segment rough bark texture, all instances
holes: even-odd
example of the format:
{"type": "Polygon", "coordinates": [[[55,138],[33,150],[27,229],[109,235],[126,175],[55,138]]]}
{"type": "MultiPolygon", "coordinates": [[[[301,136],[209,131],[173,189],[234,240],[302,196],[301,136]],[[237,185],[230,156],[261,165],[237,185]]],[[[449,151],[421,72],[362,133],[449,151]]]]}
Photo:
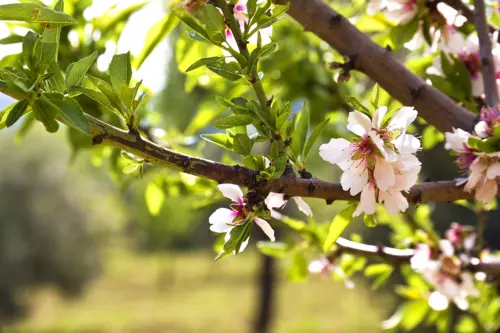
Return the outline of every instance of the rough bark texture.
{"type": "Polygon", "coordinates": [[[342,54],[351,57],[354,62],[354,68],[364,73],[376,82],[390,94],[404,104],[409,106],[413,106],[418,110],[421,117],[441,131],[451,131],[453,127],[471,131],[475,124],[477,117],[436,89],[426,83],[420,78],[407,69],[392,55],[390,51],[379,46],[373,42],[364,34],[356,28],[345,18],[321,0],[274,0],[279,4],[291,3],[288,14],[303,26],[306,31],[310,31],[325,41],[342,54]]]}

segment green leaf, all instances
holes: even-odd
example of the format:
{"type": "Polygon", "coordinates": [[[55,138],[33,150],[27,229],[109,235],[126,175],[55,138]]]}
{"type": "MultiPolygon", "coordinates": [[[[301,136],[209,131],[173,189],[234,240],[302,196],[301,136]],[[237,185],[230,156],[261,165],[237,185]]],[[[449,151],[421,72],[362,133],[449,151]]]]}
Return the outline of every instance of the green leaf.
{"type": "Polygon", "coordinates": [[[380,89],[380,87],[377,82],[372,90],[372,96],[371,103],[375,110],[379,108],[380,89]]]}
{"type": "Polygon", "coordinates": [[[315,127],[311,135],[307,141],[304,147],[302,155],[302,159],[304,162],[307,158],[309,154],[312,147],[322,133],[329,121],[329,117],[328,119],[323,120],[320,124],[315,127]]]}
{"type": "Polygon", "coordinates": [[[46,84],[50,87],[50,91],[54,91],[60,93],[64,93],[66,89],[66,85],[64,76],[57,63],[56,62],[52,62],[49,66],[48,71],[51,75],[46,82],[46,84]]]}
{"type": "Polygon", "coordinates": [[[308,263],[303,253],[299,252],[294,252],[292,256],[292,261],[288,270],[288,275],[287,277],[290,282],[303,282],[307,280],[308,276],[308,263]]]}
{"type": "Polygon", "coordinates": [[[212,124],[216,127],[222,129],[232,128],[232,127],[248,125],[252,123],[254,119],[252,117],[244,115],[234,115],[236,116],[231,116],[223,118],[218,119],[212,124]]]}
{"type": "Polygon", "coordinates": [[[222,147],[229,150],[232,150],[232,144],[229,142],[226,134],[218,133],[216,134],[204,134],[200,135],[202,139],[222,147]]]}
{"type": "Polygon", "coordinates": [[[114,89],[118,92],[120,92],[122,86],[128,86],[130,82],[132,75],[132,69],[131,65],[130,52],[122,54],[118,54],[114,56],[110,64],[109,71],[111,78],[111,82],[114,89]]]}
{"type": "Polygon", "coordinates": [[[89,70],[97,58],[98,54],[99,53],[95,52],[91,54],[91,55],[79,60],[79,61],[68,66],[66,77],[66,83],[68,90],[75,86],[80,86],[86,74],[89,70]]]}
{"type": "Polygon", "coordinates": [[[259,241],[258,243],[257,241],[257,247],[260,251],[262,253],[268,256],[274,257],[277,258],[282,258],[286,256],[289,250],[289,246],[287,244],[280,242],[259,241]]]}
{"type": "Polygon", "coordinates": [[[330,225],[328,233],[325,240],[323,248],[324,252],[328,252],[333,245],[337,240],[353,219],[353,214],[356,209],[356,205],[349,205],[349,206],[337,214],[330,225]]]}
{"type": "Polygon", "coordinates": [[[28,101],[27,100],[24,100],[17,102],[10,112],[9,113],[7,117],[6,124],[7,127],[10,127],[18,121],[25,113],[27,109],[28,105],[28,101]]]}
{"type": "Polygon", "coordinates": [[[375,219],[374,215],[370,215],[366,214],[364,216],[364,222],[367,227],[373,227],[377,226],[377,221],[375,219]]]}
{"type": "Polygon", "coordinates": [[[12,4],[0,5],[0,20],[17,21],[23,21],[31,23],[38,23],[42,24],[47,28],[52,28],[66,26],[76,24],[77,22],[74,18],[69,15],[62,12],[56,11],[36,3],[18,3],[12,4]]]}
{"type": "Polygon", "coordinates": [[[287,156],[280,156],[273,164],[273,165],[275,168],[275,170],[272,176],[272,179],[279,179],[282,175],[286,169],[288,158],[287,156]]]}
{"type": "Polygon", "coordinates": [[[22,43],[24,39],[24,37],[20,35],[11,35],[4,38],[0,39],[0,45],[6,45],[11,44],[22,43]]]}
{"type": "Polygon", "coordinates": [[[106,96],[102,93],[101,92],[85,88],[80,87],[76,87],[73,89],[77,92],[81,93],[86,96],[97,102],[106,109],[114,113],[120,117],[120,118],[124,118],[121,112],[117,111],[106,96]]]}
{"type": "Polygon", "coordinates": [[[356,110],[361,112],[371,117],[371,113],[369,109],[362,104],[356,97],[352,96],[349,96],[345,97],[346,102],[350,105],[356,110]]]}
{"type": "Polygon", "coordinates": [[[189,27],[200,36],[206,40],[211,41],[204,27],[203,26],[196,18],[189,14],[183,14],[177,13],[178,16],[182,21],[185,24],[189,27]]]}
{"type": "Polygon", "coordinates": [[[404,25],[398,25],[391,29],[390,35],[390,39],[394,47],[395,48],[399,48],[405,43],[410,41],[413,37],[417,31],[419,24],[419,19],[416,15],[415,18],[410,22],[404,25]]]}
{"type": "Polygon", "coordinates": [[[154,182],[150,182],[146,188],[145,193],[145,199],[146,203],[149,213],[153,216],[158,216],[160,212],[162,206],[165,200],[165,193],[163,189],[159,185],[154,182]]]}
{"type": "Polygon", "coordinates": [[[233,139],[233,148],[234,152],[242,156],[246,156],[250,154],[253,146],[253,141],[245,134],[236,134],[233,139]]]}
{"type": "MultiPolygon", "coordinates": [[[[99,78],[92,76],[88,75],[87,77],[89,78],[92,83],[93,84],[103,93],[112,104],[115,108],[117,110],[119,110],[119,112],[122,112],[122,104],[119,96],[118,95],[109,84],[109,83],[99,78]]],[[[123,114],[120,116],[123,117],[123,114]]]]}
{"type": "Polygon", "coordinates": [[[151,53],[161,41],[165,39],[168,34],[176,27],[179,21],[178,17],[174,15],[167,14],[159,21],[152,26],[149,30],[146,36],[145,42],[141,52],[138,57],[134,58],[134,67],[137,69],[141,67],[141,66],[151,53]]]}
{"type": "Polygon", "coordinates": [[[55,119],[58,113],[58,108],[52,103],[45,99],[37,99],[32,103],[32,107],[33,113],[36,119],[44,124],[47,131],[51,133],[55,133],[59,128],[59,124],[55,119]]]}
{"type": "Polygon", "coordinates": [[[130,174],[134,172],[139,169],[142,165],[141,163],[134,163],[126,166],[122,169],[122,172],[125,174],[130,174]]]}
{"type": "Polygon", "coordinates": [[[225,39],[225,28],[224,17],[216,7],[210,4],[205,4],[202,11],[203,15],[203,20],[206,27],[206,31],[211,40],[217,43],[222,43],[225,39]]]}
{"type": "Polygon", "coordinates": [[[384,263],[380,263],[378,264],[374,264],[370,265],[365,268],[364,275],[367,277],[374,277],[388,272],[392,272],[394,270],[392,266],[388,264],[384,263]]]}
{"type": "Polygon", "coordinates": [[[79,104],[73,98],[69,97],[65,97],[61,99],[55,98],[51,98],[52,96],[48,94],[44,95],[58,108],[58,112],[62,119],[69,125],[85,134],[90,134],[89,124],[87,119],[84,115],[83,111],[79,104]]]}
{"type": "Polygon", "coordinates": [[[24,60],[25,64],[31,69],[34,69],[33,54],[34,49],[38,38],[36,34],[30,31],[24,36],[23,40],[22,49],[22,53],[24,60]]]}
{"type": "Polygon", "coordinates": [[[408,331],[412,330],[415,328],[424,320],[430,309],[428,305],[427,300],[416,300],[414,301],[409,301],[405,303],[404,314],[401,323],[402,328],[408,331]]]}
{"type": "MultiPolygon", "coordinates": [[[[42,42],[47,43],[54,43],[55,45],[55,55],[54,60],[57,61],[57,55],[59,47],[61,29],[59,26],[58,28],[54,28],[46,29],[45,30],[42,36],[42,42]]],[[[60,0],[55,4],[54,9],[55,11],[62,12],[64,11],[64,0],[60,0]]]]}
{"type": "Polygon", "coordinates": [[[221,62],[207,64],[206,67],[215,73],[222,77],[231,81],[236,81],[240,79],[241,77],[241,69],[240,65],[236,62],[231,62],[227,63],[224,61],[219,61],[221,62]]]}
{"type": "Polygon", "coordinates": [[[293,136],[291,145],[290,147],[297,157],[299,157],[304,148],[305,144],[310,123],[310,114],[309,107],[306,101],[303,108],[299,113],[297,118],[295,131],[293,136]]]}
{"type": "Polygon", "coordinates": [[[224,59],[224,57],[209,57],[207,58],[203,58],[199,60],[198,60],[187,68],[185,72],[189,72],[200,67],[216,62],[223,61],[224,59]]]}

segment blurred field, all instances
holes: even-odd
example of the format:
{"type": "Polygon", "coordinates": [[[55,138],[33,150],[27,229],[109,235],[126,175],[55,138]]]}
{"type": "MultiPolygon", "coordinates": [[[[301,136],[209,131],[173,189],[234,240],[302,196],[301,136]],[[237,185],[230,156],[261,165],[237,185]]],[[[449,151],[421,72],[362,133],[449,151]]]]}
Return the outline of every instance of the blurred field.
{"type": "MultiPolygon", "coordinates": [[[[31,297],[29,319],[7,328],[1,332],[13,333],[22,332],[64,333],[68,332],[89,333],[102,333],[213,332],[249,332],[256,301],[254,277],[258,262],[256,254],[251,252],[217,263],[213,263],[213,254],[204,252],[176,253],[143,256],[122,250],[111,250],[105,257],[107,261],[102,275],[80,299],[70,300],[60,298],[55,291],[45,290],[31,297]]],[[[289,283],[281,280],[277,293],[278,298],[273,332],[378,332],[381,320],[389,316],[391,309],[391,300],[380,293],[371,293],[358,281],[355,290],[347,290],[343,284],[320,277],[315,277],[305,284],[289,283]]]]}

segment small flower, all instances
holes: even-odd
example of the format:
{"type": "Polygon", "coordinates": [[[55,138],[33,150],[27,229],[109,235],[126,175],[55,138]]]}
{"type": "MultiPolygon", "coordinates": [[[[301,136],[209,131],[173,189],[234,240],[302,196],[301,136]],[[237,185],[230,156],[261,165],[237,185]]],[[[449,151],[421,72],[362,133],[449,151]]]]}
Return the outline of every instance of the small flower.
{"type": "MultiPolygon", "coordinates": [[[[217,233],[226,233],[225,241],[228,241],[230,237],[230,232],[233,228],[246,222],[255,223],[261,228],[271,241],[275,241],[274,231],[267,221],[257,217],[251,217],[249,208],[246,204],[242,190],[239,186],[232,184],[221,184],[217,186],[224,196],[232,200],[233,204],[230,205],[231,209],[223,208],[217,209],[209,218],[210,230],[217,233]]],[[[242,252],[248,243],[248,239],[243,243],[238,252],[242,252]]]]}
{"type": "Polygon", "coordinates": [[[357,216],[363,213],[368,214],[374,214],[377,199],[391,207],[390,211],[391,215],[404,210],[409,206],[407,202],[400,192],[407,191],[416,183],[421,164],[414,155],[420,148],[420,141],[414,136],[406,133],[407,127],[417,118],[417,112],[411,107],[402,107],[384,127],[383,119],[387,111],[387,107],[380,107],[375,112],[372,119],[359,111],[349,112],[347,128],[361,138],[354,138],[352,143],[344,139],[333,139],[320,147],[320,156],[326,161],[339,166],[344,171],[340,181],[344,191],[349,190],[351,195],[356,195],[361,192],[361,200],[353,216],[357,216]]]}
{"type": "Polygon", "coordinates": [[[462,262],[455,256],[453,244],[448,240],[440,240],[440,254],[434,260],[432,249],[426,244],[418,244],[415,250],[415,254],[410,260],[412,268],[423,276],[425,280],[431,284],[436,290],[429,295],[428,301],[430,307],[437,311],[445,310],[448,307],[449,301],[453,301],[460,309],[465,310],[468,308],[467,296],[472,296],[476,297],[480,294],[475,287],[473,279],[470,273],[462,271],[462,262]]]}
{"type": "Polygon", "coordinates": [[[464,188],[465,191],[470,192],[475,189],[475,199],[484,202],[490,202],[496,195],[498,191],[497,177],[500,176],[500,163],[498,160],[497,156],[491,157],[487,154],[482,154],[475,159],[470,166],[470,174],[467,182],[464,188]]]}
{"type": "Polygon", "coordinates": [[[325,276],[329,276],[333,273],[340,277],[344,281],[345,285],[348,289],[353,289],[355,286],[352,280],[347,277],[344,272],[339,266],[335,265],[328,260],[325,256],[324,256],[312,261],[308,266],[308,271],[312,274],[321,274],[325,276]]]}
{"type": "Polygon", "coordinates": [[[377,12],[383,10],[385,15],[388,19],[393,21],[399,24],[405,24],[410,22],[414,18],[418,11],[417,0],[371,0],[368,5],[367,10],[368,15],[373,15],[377,12]]]}
{"type": "MultiPolygon", "coordinates": [[[[242,30],[242,32],[245,28],[245,24],[249,21],[247,10],[247,0],[239,0],[234,7],[233,13],[237,22],[242,30]]],[[[232,32],[229,27],[226,27],[225,34],[226,32],[226,42],[228,46],[237,51],[239,50],[237,42],[232,32]]],[[[272,26],[270,26],[259,30],[261,36],[262,44],[263,45],[269,44],[271,41],[270,37],[272,34],[272,26]]],[[[257,44],[258,34],[256,33],[249,38],[249,43],[253,44],[257,44]]],[[[223,49],[224,56],[230,57],[230,53],[224,50],[223,49]]],[[[252,31],[256,26],[255,23],[248,31],[252,31]]],[[[264,2],[264,0],[258,0],[257,4],[264,2]]]]}
{"type": "MultiPolygon", "coordinates": [[[[270,192],[265,200],[266,205],[271,212],[272,215],[275,208],[281,208],[285,206],[288,201],[289,200],[285,200],[285,194],[281,193],[270,192]]],[[[308,216],[313,216],[312,210],[306,202],[300,197],[292,197],[296,204],[299,210],[308,216]]]]}

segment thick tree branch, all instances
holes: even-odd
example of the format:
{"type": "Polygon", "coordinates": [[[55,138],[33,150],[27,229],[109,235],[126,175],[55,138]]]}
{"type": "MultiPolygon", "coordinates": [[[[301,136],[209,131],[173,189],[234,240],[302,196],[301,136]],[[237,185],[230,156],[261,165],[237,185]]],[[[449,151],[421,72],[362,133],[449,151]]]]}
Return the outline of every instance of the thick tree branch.
{"type": "MultiPolygon", "coordinates": [[[[364,244],[348,240],[344,238],[339,238],[336,243],[338,250],[327,257],[333,263],[339,254],[346,253],[368,257],[381,257],[391,262],[401,264],[408,263],[414,254],[414,249],[398,249],[389,247],[364,244]]],[[[466,270],[473,272],[483,272],[497,279],[500,277],[500,260],[495,260],[473,263],[467,266],[466,270]]]]}
{"type": "Polygon", "coordinates": [[[453,127],[471,131],[475,124],[477,117],[456,103],[447,96],[426,83],[407,69],[387,50],[377,45],[355,27],[345,18],[321,0],[273,0],[281,5],[290,2],[289,14],[309,31],[321,38],[342,54],[348,56],[355,57],[355,69],[364,73],[375,81],[391,95],[404,104],[415,106],[421,117],[441,131],[451,131],[453,127]]]}
{"type": "MultiPolygon", "coordinates": [[[[282,193],[292,197],[297,196],[323,199],[332,202],[336,200],[359,200],[359,196],[352,196],[341,188],[340,183],[330,182],[317,179],[301,179],[292,175],[268,182],[257,182],[257,172],[244,167],[227,165],[204,159],[189,156],[160,146],[142,138],[137,134],[127,132],[107,124],[99,120],[87,115],[90,125],[94,144],[105,143],[117,148],[125,150],[138,156],[150,163],[209,179],[222,183],[231,183],[259,190],[264,193],[272,191],[282,193]]],[[[410,202],[416,203],[453,201],[461,199],[473,199],[473,194],[464,192],[462,187],[457,187],[454,181],[424,183],[414,186],[406,196],[410,202]]]]}
{"type": "Polygon", "coordinates": [[[482,72],[486,104],[491,107],[498,105],[499,101],[498,90],[496,80],[496,74],[495,65],[493,60],[491,40],[489,34],[489,29],[486,16],[484,0],[474,0],[474,7],[475,25],[478,35],[480,46],[481,70],[482,72]]]}

